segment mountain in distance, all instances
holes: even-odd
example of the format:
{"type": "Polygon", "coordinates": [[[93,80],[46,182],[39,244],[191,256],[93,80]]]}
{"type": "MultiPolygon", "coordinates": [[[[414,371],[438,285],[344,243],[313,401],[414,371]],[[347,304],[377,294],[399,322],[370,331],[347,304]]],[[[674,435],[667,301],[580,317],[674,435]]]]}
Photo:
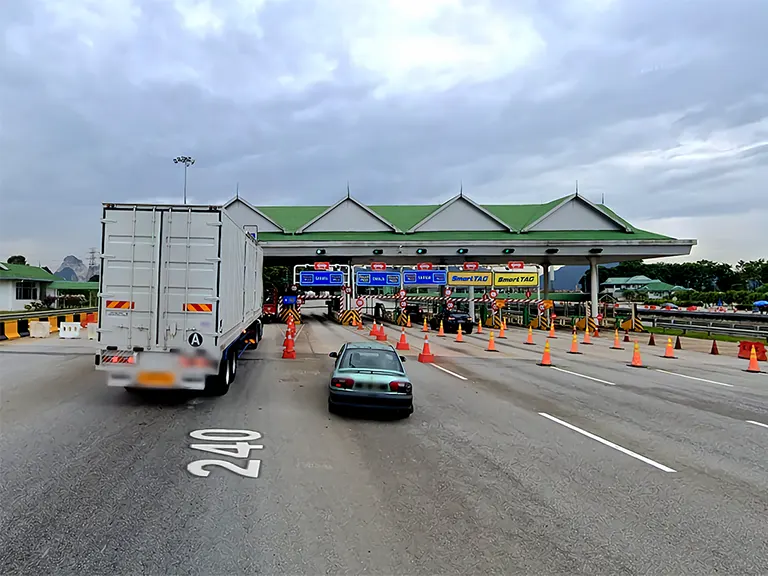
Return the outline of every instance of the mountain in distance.
{"type": "Polygon", "coordinates": [[[88,281],[91,277],[100,273],[100,268],[98,265],[90,266],[86,265],[83,261],[73,255],[68,255],[63,261],[54,274],[63,280],[79,282],[83,282],[88,281]]]}

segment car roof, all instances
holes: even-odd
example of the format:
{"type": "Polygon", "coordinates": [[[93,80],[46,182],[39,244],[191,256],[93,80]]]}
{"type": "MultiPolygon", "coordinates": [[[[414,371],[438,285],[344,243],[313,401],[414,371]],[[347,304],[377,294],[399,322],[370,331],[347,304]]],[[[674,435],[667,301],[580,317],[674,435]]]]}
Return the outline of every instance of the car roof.
{"type": "Polygon", "coordinates": [[[388,350],[393,350],[393,348],[390,344],[386,343],[374,342],[347,342],[344,346],[348,349],[365,349],[388,350]]]}

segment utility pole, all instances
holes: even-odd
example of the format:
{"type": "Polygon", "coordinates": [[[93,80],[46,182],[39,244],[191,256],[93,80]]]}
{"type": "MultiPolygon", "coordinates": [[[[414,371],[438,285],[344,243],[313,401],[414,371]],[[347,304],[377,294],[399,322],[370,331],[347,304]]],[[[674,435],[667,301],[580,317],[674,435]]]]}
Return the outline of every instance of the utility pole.
{"type": "Polygon", "coordinates": [[[187,169],[195,163],[195,159],[189,156],[179,156],[173,159],[174,164],[184,164],[184,179],[183,198],[183,202],[186,206],[187,200],[187,169]]]}
{"type": "Polygon", "coordinates": [[[89,251],[89,267],[91,267],[95,266],[96,260],[96,256],[98,252],[96,248],[90,248],[89,251]]]}

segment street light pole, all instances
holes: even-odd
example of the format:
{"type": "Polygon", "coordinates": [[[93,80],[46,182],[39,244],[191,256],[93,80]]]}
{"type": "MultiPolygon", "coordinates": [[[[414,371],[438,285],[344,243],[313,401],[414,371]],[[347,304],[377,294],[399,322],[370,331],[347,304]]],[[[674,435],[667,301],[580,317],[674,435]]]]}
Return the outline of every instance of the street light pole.
{"type": "Polygon", "coordinates": [[[184,179],[183,198],[183,202],[186,206],[187,200],[187,169],[195,163],[195,159],[189,156],[179,156],[173,159],[174,164],[184,164],[184,179]]]}

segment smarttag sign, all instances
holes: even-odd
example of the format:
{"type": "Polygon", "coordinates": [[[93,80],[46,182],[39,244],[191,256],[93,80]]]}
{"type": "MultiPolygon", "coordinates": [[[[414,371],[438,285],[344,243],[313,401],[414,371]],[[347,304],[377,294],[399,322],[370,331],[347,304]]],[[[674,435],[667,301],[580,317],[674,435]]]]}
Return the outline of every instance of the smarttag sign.
{"type": "Polygon", "coordinates": [[[510,287],[523,287],[538,286],[539,282],[538,272],[494,272],[494,285],[499,288],[510,287]]]}
{"type": "Polygon", "coordinates": [[[481,271],[449,270],[447,273],[447,284],[453,286],[492,286],[492,271],[481,271]]]}
{"type": "Polygon", "coordinates": [[[344,276],[343,272],[331,271],[301,271],[299,274],[299,284],[303,286],[342,286],[344,283],[344,276]]]}
{"type": "Polygon", "coordinates": [[[445,270],[418,270],[406,269],[402,271],[404,285],[435,285],[442,286],[447,283],[447,274],[445,270]]]}
{"type": "Polygon", "coordinates": [[[358,270],[356,273],[356,284],[359,286],[377,287],[384,286],[400,286],[400,272],[379,272],[358,270]]]}

